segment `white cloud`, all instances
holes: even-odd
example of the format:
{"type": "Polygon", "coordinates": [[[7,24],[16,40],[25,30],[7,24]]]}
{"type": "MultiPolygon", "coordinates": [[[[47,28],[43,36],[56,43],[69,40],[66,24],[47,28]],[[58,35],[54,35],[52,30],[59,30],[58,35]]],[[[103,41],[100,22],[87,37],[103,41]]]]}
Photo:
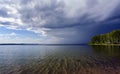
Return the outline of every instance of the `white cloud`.
{"type": "MultiPolygon", "coordinates": [[[[22,21],[21,20],[21,19],[9,18],[0,17],[0,21],[3,22],[8,22],[17,24],[19,26],[20,25],[24,25],[22,21]]],[[[7,25],[7,24],[6,23],[6,25],[7,25]]]]}
{"type": "Polygon", "coordinates": [[[0,37],[6,38],[5,37],[17,36],[17,34],[13,32],[12,33],[2,34],[0,34],[0,37]]]}
{"type": "Polygon", "coordinates": [[[0,34],[0,42],[7,42],[8,41],[9,43],[9,40],[17,38],[17,34],[13,32],[12,33],[2,34],[0,34]]]}
{"type": "Polygon", "coordinates": [[[9,35],[12,36],[16,36],[17,34],[13,32],[9,35]]]}
{"type": "Polygon", "coordinates": [[[19,35],[13,32],[14,33],[4,34],[0,34],[0,43],[39,43],[40,44],[44,43],[45,44],[58,43],[58,38],[52,37],[53,38],[48,37],[50,38],[37,38],[25,37],[23,38],[19,37],[19,35]]]}
{"type": "MultiPolygon", "coordinates": [[[[41,41],[43,42],[50,42],[51,40],[55,40],[52,42],[65,42],[63,41],[69,42],[69,41],[73,42],[80,41],[84,41],[85,36],[88,36],[84,33],[88,33],[86,29],[92,29],[90,26],[94,27],[94,25],[99,25],[98,23],[104,22],[106,20],[110,18],[113,13],[120,3],[120,1],[118,0],[78,0],[13,0],[7,1],[9,0],[3,0],[5,1],[0,1],[0,10],[3,9],[6,11],[8,16],[5,17],[1,16],[0,17],[0,21],[1,25],[11,29],[24,29],[30,31],[32,31],[41,35],[44,37],[47,37],[47,39],[41,39],[45,41],[41,41]],[[2,23],[7,23],[5,22],[10,23],[7,25],[2,23]],[[78,36],[80,36],[80,40],[79,38],[78,36]]],[[[29,40],[28,38],[27,40],[29,40]]]]}

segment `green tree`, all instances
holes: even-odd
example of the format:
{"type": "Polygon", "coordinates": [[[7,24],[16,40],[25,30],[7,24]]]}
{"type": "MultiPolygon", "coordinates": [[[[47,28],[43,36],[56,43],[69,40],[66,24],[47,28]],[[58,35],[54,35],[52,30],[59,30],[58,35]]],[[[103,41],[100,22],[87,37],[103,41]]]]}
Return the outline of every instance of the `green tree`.
{"type": "Polygon", "coordinates": [[[116,30],[111,32],[110,33],[98,35],[93,37],[91,40],[90,44],[120,44],[120,30],[116,30]]]}

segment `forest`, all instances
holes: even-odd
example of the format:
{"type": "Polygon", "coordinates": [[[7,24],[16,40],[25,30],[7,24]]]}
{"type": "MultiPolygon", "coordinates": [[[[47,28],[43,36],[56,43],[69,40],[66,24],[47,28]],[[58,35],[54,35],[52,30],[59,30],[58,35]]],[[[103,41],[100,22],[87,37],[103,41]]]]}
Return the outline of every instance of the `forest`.
{"type": "Polygon", "coordinates": [[[120,30],[115,30],[111,32],[110,33],[97,35],[93,37],[92,38],[90,42],[90,44],[120,44],[120,30]]]}

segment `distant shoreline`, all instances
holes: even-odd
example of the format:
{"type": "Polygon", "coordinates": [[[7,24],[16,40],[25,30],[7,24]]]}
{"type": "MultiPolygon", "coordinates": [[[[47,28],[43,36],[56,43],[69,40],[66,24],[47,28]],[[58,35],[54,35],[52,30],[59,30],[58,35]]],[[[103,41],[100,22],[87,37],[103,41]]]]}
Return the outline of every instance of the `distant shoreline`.
{"type": "Polygon", "coordinates": [[[22,44],[23,43],[19,44],[9,43],[7,44],[0,44],[1,45],[56,45],[60,46],[65,45],[67,46],[68,45],[68,46],[73,45],[75,46],[80,45],[97,45],[101,46],[99,45],[110,46],[120,46],[120,44],[22,44]]]}
{"type": "Polygon", "coordinates": [[[0,44],[1,45],[40,45],[38,44],[0,44]]]}
{"type": "Polygon", "coordinates": [[[9,44],[5,43],[7,44],[0,44],[1,45],[89,45],[87,44],[26,44],[22,43],[24,44],[20,43],[20,44],[8,43],[9,44]]]}

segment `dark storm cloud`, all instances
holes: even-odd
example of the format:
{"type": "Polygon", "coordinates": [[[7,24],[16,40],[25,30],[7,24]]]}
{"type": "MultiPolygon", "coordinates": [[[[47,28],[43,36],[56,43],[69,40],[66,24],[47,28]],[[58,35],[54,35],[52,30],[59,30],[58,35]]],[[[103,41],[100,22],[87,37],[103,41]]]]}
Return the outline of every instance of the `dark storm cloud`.
{"type": "MultiPolygon", "coordinates": [[[[28,0],[26,1],[25,2],[25,3],[27,3],[22,5],[22,10],[21,8],[20,12],[22,15],[21,19],[22,18],[24,22],[26,22],[30,24],[30,22],[32,26],[40,27],[51,28],[58,28],[71,27],[75,26],[79,24],[80,25],[84,25],[86,26],[88,24],[98,23],[102,21],[104,21],[104,19],[108,19],[107,18],[112,11],[115,6],[115,5],[112,5],[111,1],[109,5],[107,5],[103,6],[104,2],[99,3],[99,0],[82,1],[80,0],[80,2],[85,2],[83,3],[87,5],[82,8],[83,7],[78,8],[80,7],[75,7],[75,10],[74,7],[75,6],[73,3],[71,6],[71,3],[67,6],[65,2],[61,0],[59,3],[57,0],[44,1],[40,0],[41,1],[32,0],[34,1],[28,0]],[[67,8],[68,10],[70,6],[72,7],[73,5],[73,9],[67,11],[67,8]],[[70,17],[68,14],[71,13],[70,17]],[[71,16],[72,15],[78,15],[76,16],[71,16]],[[32,24],[37,24],[35,25],[32,24]],[[111,7],[113,6],[113,8],[111,7]],[[99,5],[96,5],[97,4],[99,5]],[[99,9],[100,8],[102,9],[99,9]],[[112,9],[109,9],[110,8],[112,9]]],[[[107,2],[109,2],[110,1],[105,1],[106,2],[105,4],[107,4],[107,2]]],[[[80,6],[81,5],[76,5],[76,6],[80,6]]],[[[68,3],[70,2],[66,0],[68,3]]],[[[23,4],[23,2],[25,1],[22,1],[23,4]]]]}
{"type": "Polygon", "coordinates": [[[28,5],[23,5],[24,9],[21,9],[20,12],[22,15],[22,17],[20,18],[22,18],[24,22],[29,23],[30,26],[37,27],[43,27],[48,28],[53,27],[62,26],[63,21],[65,21],[64,15],[65,16],[62,10],[62,9],[64,5],[60,3],[58,3],[54,0],[51,0],[51,2],[47,4],[46,5],[44,1],[36,1],[34,0],[33,2],[33,8],[30,8],[29,5],[30,5],[28,1],[28,5]],[[59,24],[58,23],[62,25],[57,25],[55,24],[59,24]],[[34,5],[35,2],[37,4],[34,5]],[[43,6],[42,4],[43,2],[43,6]]]}
{"type": "Polygon", "coordinates": [[[0,10],[0,16],[4,17],[8,17],[8,15],[6,11],[7,10],[1,9],[0,10]]]}
{"type": "MultiPolygon", "coordinates": [[[[43,35],[44,36],[48,36],[46,37],[50,40],[47,41],[53,40],[52,44],[53,43],[83,43],[89,41],[91,37],[97,34],[105,33],[112,30],[120,28],[119,24],[120,18],[120,12],[119,14],[120,8],[120,1],[118,0],[77,0],[16,0],[13,3],[15,6],[11,6],[11,9],[14,8],[16,9],[12,9],[17,11],[17,13],[13,12],[12,12],[11,16],[13,16],[13,14],[20,14],[18,15],[17,16],[17,20],[18,18],[17,24],[11,24],[10,25],[14,27],[14,26],[18,28],[25,27],[23,28],[27,30],[34,31],[35,33],[39,33],[43,35]],[[19,6],[16,8],[14,7],[17,6],[19,6]],[[53,41],[56,40],[58,41],[53,41]]],[[[6,16],[8,11],[6,11],[0,10],[0,15],[2,20],[4,20],[0,23],[4,25],[7,24],[9,24],[11,21],[4,17],[6,16]]],[[[15,23],[17,22],[13,21],[11,22],[13,23],[15,23]]],[[[13,18],[16,19],[15,15],[13,18]]],[[[9,1],[8,4],[10,3],[9,1]]]]}

